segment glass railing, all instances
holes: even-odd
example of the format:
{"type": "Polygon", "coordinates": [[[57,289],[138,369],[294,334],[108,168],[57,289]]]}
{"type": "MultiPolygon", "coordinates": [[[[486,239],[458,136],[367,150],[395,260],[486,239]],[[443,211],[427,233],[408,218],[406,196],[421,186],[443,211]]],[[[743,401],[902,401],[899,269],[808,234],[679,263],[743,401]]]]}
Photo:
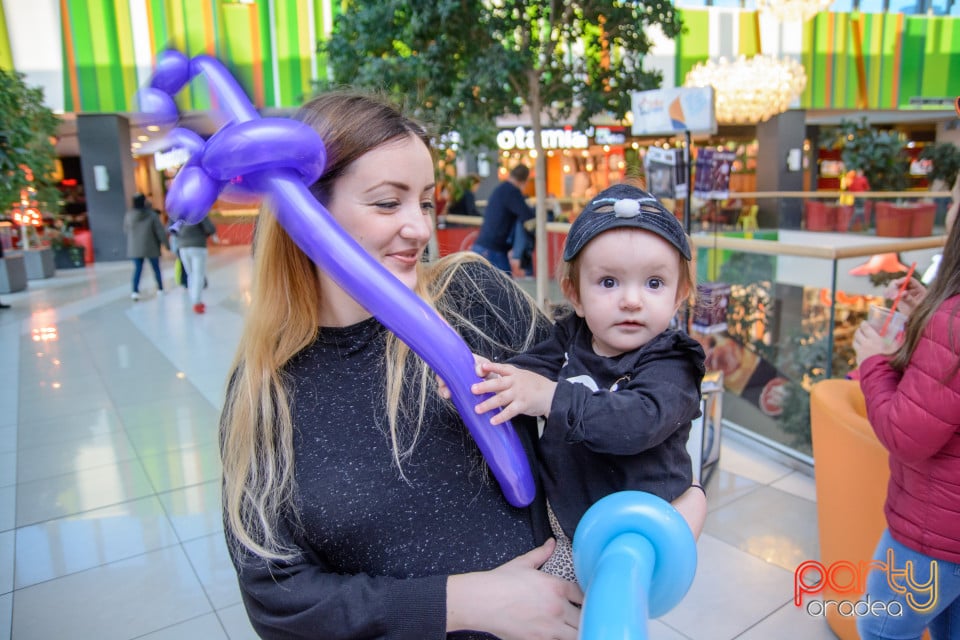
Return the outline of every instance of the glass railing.
{"type": "MultiPolygon", "coordinates": [[[[846,376],[855,366],[852,337],[871,304],[884,302],[882,295],[887,283],[916,263],[916,273],[922,276],[944,243],[943,218],[949,203],[949,193],[916,192],[864,194],[855,201],[838,192],[734,194],[729,202],[696,203],[691,209],[691,237],[696,248],[696,265],[701,304],[688,313],[690,333],[704,344],[710,369],[724,371],[724,421],[805,462],[812,462],[809,414],[809,389],[819,379],[846,376]]],[[[441,254],[469,248],[481,218],[448,216],[438,234],[441,254]]],[[[547,223],[550,279],[546,300],[558,301],[562,298],[553,277],[569,223],[547,223]]],[[[526,280],[522,285],[530,290],[535,284],[526,280]]],[[[677,205],[678,217],[682,216],[682,202],[677,205]]]]}

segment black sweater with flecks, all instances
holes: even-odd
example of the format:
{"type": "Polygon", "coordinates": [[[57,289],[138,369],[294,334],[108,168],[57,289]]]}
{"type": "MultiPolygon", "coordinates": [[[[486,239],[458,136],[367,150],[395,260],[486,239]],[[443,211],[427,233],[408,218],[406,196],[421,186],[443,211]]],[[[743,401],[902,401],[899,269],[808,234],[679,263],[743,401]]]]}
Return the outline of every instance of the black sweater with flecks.
{"type": "MultiPolygon", "coordinates": [[[[431,394],[423,426],[410,458],[403,463],[404,480],[393,460],[383,407],[384,380],[383,357],[387,330],[373,318],[345,328],[322,328],[317,339],[285,367],[292,404],[299,526],[289,517],[283,520],[282,541],[299,551],[299,557],[288,563],[270,563],[233,548],[244,604],[255,630],[264,638],[432,640],[491,638],[486,634],[465,632],[446,635],[446,580],[449,575],[492,569],[542,543],[549,534],[541,491],[531,509],[512,508],[479,459],[479,451],[452,406],[431,394]]],[[[458,307],[488,335],[520,347],[519,336],[532,319],[499,274],[491,274],[488,266],[469,262],[462,270],[471,278],[455,280],[448,293],[464,303],[458,307]]],[[[469,331],[461,331],[473,351],[498,360],[512,355],[469,331]]],[[[530,420],[514,420],[531,458],[535,426],[530,420]]],[[[550,329],[544,318],[539,317],[541,338],[550,329]]],[[[400,440],[409,445],[411,434],[403,433],[400,440]]]]}

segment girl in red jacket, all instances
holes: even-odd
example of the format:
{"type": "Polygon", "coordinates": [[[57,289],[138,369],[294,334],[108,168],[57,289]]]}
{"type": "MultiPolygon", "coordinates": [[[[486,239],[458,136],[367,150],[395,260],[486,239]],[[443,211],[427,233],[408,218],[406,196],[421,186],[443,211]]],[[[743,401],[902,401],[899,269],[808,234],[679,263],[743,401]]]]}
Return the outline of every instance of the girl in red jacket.
{"type": "Polygon", "coordinates": [[[926,628],[934,640],[960,639],[960,372],[960,225],[952,224],[937,277],[909,317],[902,345],[891,345],[865,322],[855,334],[854,342],[869,421],[889,454],[890,477],[885,507],[887,525],[875,553],[864,596],[867,606],[858,611],[858,629],[862,639],[919,639],[926,628]]]}

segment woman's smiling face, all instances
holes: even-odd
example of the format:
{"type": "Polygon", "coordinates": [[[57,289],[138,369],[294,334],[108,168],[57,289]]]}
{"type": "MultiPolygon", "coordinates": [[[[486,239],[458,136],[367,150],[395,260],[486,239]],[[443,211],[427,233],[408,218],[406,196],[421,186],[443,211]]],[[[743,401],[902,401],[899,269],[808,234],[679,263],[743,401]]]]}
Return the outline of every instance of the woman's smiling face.
{"type": "Polygon", "coordinates": [[[416,137],[408,136],[371,150],[353,162],[336,181],[327,207],[334,218],[371,256],[412,290],[417,281],[417,268],[432,233],[435,183],[433,160],[427,147],[416,137]]]}

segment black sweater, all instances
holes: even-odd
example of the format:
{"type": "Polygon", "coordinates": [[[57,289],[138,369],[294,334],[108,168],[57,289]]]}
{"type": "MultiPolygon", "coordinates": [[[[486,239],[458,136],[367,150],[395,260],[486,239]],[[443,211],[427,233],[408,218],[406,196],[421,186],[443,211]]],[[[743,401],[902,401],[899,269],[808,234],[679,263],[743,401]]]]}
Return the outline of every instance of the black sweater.
{"type": "Polygon", "coordinates": [[[592,348],[592,334],[583,319],[572,314],[556,323],[553,335],[530,351],[510,359],[509,363],[559,381],[538,449],[545,494],[565,534],[572,539],[577,525],[588,507],[607,495],[622,490],[646,491],[671,502],[685,491],[692,483],[692,466],[686,447],[692,420],[700,415],[700,387],[704,373],[704,354],[700,344],[682,332],[667,330],[637,350],[611,358],[597,355],[592,348]]]}
{"type": "MultiPolygon", "coordinates": [[[[387,330],[374,318],[346,328],[322,328],[317,340],[295,357],[285,369],[292,397],[296,480],[300,526],[285,518],[283,541],[299,550],[301,557],[288,564],[269,563],[242,552],[234,552],[244,604],[254,627],[263,638],[434,640],[445,638],[489,638],[487,634],[469,633],[445,634],[447,575],[492,569],[542,543],[549,534],[541,492],[530,510],[511,507],[482,463],[477,448],[452,405],[432,395],[426,408],[426,419],[412,456],[403,464],[404,480],[393,460],[382,402],[384,385],[383,352],[387,330]]],[[[468,264],[466,270],[484,283],[485,291],[454,283],[449,292],[463,302],[461,311],[479,323],[483,331],[509,344],[533,318],[521,311],[519,294],[505,290],[502,277],[490,278],[488,265],[468,264]],[[503,314],[499,321],[490,310],[492,305],[503,314]]],[[[473,351],[498,360],[511,355],[472,334],[464,336],[473,351]]],[[[533,421],[513,421],[531,455],[535,428],[533,421]]],[[[541,317],[543,338],[550,326],[541,317]]]]}

